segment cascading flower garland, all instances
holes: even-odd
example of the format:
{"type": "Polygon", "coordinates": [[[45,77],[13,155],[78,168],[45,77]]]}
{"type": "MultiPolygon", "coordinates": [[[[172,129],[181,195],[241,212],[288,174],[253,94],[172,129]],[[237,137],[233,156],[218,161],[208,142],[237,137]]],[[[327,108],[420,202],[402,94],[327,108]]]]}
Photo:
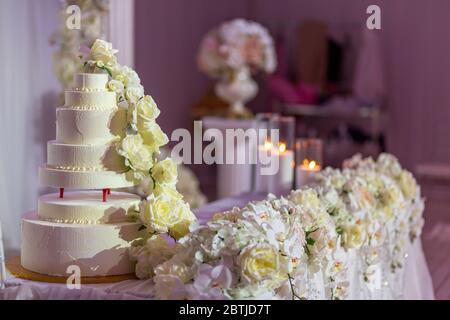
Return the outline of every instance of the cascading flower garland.
{"type": "Polygon", "coordinates": [[[266,200],[250,203],[241,209],[235,208],[228,212],[217,214],[205,225],[193,224],[188,234],[173,245],[160,235],[149,237],[143,246],[133,248],[132,253],[137,261],[136,271],[139,278],[153,278],[156,298],[164,299],[345,299],[351,290],[354,298],[394,298],[406,256],[409,243],[419,236],[423,225],[422,211],[424,207],[419,188],[413,176],[401,167],[393,155],[381,154],[377,161],[355,157],[345,162],[343,170],[328,168],[319,174],[315,185],[291,192],[288,196],[279,198],[270,195],[266,200]]]}
{"type": "Polygon", "coordinates": [[[150,95],[145,95],[144,90],[137,73],[129,67],[120,65],[115,55],[118,51],[112,48],[112,44],[102,40],[97,39],[90,49],[83,49],[85,70],[92,72],[99,71],[109,73],[110,79],[107,85],[109,90],[115,92],[117,96],[118,107],[125,110],[127,114],[127,127],[124,136],[119,138],[117,144],[117,152],[124,157],[125,166],[128,168],[127,175],[130,180],[144,184],[143,190],[147,197],[140,203],[139,218],[147,232],[147,236],[166,232],[174,238],[179,238],[187,234],[190,223],[196,219],[183,197],[176,189],[177,177],[177,166],[170,158],[158,159],[160,148],[169,142],[167,137],[156,122],[160,112],[156,104],[150,95]]]}

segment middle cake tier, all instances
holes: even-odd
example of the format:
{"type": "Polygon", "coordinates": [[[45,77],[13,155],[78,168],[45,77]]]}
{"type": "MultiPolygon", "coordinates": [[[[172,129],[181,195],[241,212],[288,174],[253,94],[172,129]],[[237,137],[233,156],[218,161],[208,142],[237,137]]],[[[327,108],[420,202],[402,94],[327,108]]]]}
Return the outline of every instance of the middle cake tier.
{"type": "Polygon", "coordinates": [[[77,191],[73,192],[66,192],[63,199],[57,193],[42,195],[38,201],[38,215],[41,220],[60,223],[93,224],[99,224],[125,222],[136,216],[136,211],[139,209],[140,197],[134,194],[122,192],[112,192],[108,197],[106,202],[102,202],[102,193],[98,191],[77,191]]]}
{"type": "Polygon", "coordinates": [[[73,144],[96,144],[107,143],[116,138],[124,136],[127,124],[127,117],[126,110],[119,107],[115,107],[103,110],[70,108],[66,107],[61,107],[56,109],[56,141],[60,143],[73,144]]]}
{"type": "Polygon", "coordinates": [[[96,171],[107,170],[122,172],[126,170],[125,159],[118,154],[115,143],[113,142],[109,143],[86,145],[60,143],[55,140],[47,142],[47,166],[57,169],[80,171],[87,170],[96,171]]]}

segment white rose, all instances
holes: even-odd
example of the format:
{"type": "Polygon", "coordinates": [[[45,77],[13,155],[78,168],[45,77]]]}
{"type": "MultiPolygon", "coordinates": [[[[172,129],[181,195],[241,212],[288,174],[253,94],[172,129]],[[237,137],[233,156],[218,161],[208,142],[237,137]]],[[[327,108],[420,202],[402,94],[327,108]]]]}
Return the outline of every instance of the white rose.
{"type": "Polygon", "coordinates": [[[154,268],[172,258],[179,246],[170,246],[168,242],[160,235],[156,235],[149,238],[144,245],[140,248],[137,255],[131,256],[137,261],[136,268],[136,275],[141,279],[151,278],[154,274],[154,268]]]}
{"type": "Polygon", "coordinates": [[[138,131],[142,136],[145,144],[149,146],[151,150],[156,151],[162,146],[168,143],[169,140],[167,136],[161,129],[158,124],[154,121],[149,121],[145,122],[138,122],[137,127],[138,131]]]}
{"type": "Polygon", "coordinates": [[[359,248],[362,246],[366,239],[366,233],[363,226],[361,224],[357,223],[352,223],[352,224],[344,228],[342,237],[343,237],[344,246],[347,248],[359,248]]]}
{"type": "Polygon", "coordinates": [[[133,103],[134,104],[138,102],[144,95],[144,89],[142,85],[136,85],[138,86],[127,87],[125,90],[125,96],[129,103],[133,103]]]}
{"type": "Polygon", "coordinates": [[[418,187],[413,175],[409,172],[405,170],[403,170],[400,175],[398,179],[399,185],[405,197],[406,198],[410,200],[414,199],[417,196],[418,192],[418,187]]]}
{"type": "Polygon", "coordinates": [[[137,102],[135,107],[137,114],[138,119],[140,119],[144,121],[151,121],[155,119],[159,116],[160,112],[160,110],[158,109],[156,104],[151,96],[147,95],[144,96],[144,97],[137,102]]]}
{"type": "Polygon", "coordinates": [[[146,95],[134,103],[130,103],[128,109],[128,122],[131,123],[134,129],[137,130],[138,122],[140,127],[144,127],[146,122],[150,122],[155,120],[159,116],[160,112],[151,96],[146,95]]]}
{"type": "Polygon", "coordinates": [[[167,158],[163,160],[156,163],[153,167],[151,171],[152,176],[155,180],[157,182],[161,184],[168,184],[175,183],[177,179],[177,167],[175,163],[169,158],[167,158]]]}
{"type": "Polygon", "coordinates": [[[158,196],[151,194],[146,201],[141,202],[140,215],[140,219],[150,232],[154,232],[165,233],[171,231],[171,235],[176,238],[179,238],[185,235],[189,230],[188,228],[191,222],[196,219],[189,207],[185,202],[178,198],[171,197],[171,194],[162,194],[158,196]]]}
{"type": "Polygon", "coordinates": [[[137,187],[137,193],[143,197],[146,197],[153,193],[155,187],[154,184],[153,179],[150,177],[145,177],[139,184],[137,187]]]}
{"type": "Polygon", "coordinates": [[[157,196],[165,194],[163,195],[168,195],[173,198],[183,199],[183,195],[179,192],[177,190],[175,186],[176,185],[160,184],[156,183],[155,188],[154,186],[153,193],[157,196]]]}
{"type": "MultiPolygon", "coordinates": [[[[155,268],[155,276],[170,275],[175,276],[180,279],[184,283],[189,281],[193,278],[195,274],[194,269],[192,266],[191,258],[189,252],[185,251],[186,252],[180,252],[171,259],[160,265],[155,268]]],[[[183,249],[186,250],[186,248],[183,249]]]]}
{"type": "Polygon", "coordinates": [[[278,251],[273,247],[264,243],[259,243],[245,248],[244,248],[238,258],[238,262],[240,267],[241,276],[244,281],[249,284],[259,284],[264,281],[268,287],[273,288],[279,287],[282,282],[287,279],[287,272],[283,266],[282,259],[278,251]]]}
{"type": "Polygon", "coordinates": [[[140,85],[140,79],[138,75],[134,70],[127,66],[117,66],[117,68],[113,69],[112,72],[113,79],[120,81],[126,86],[124,87],[131,87],[140,85]]]}
{"type": "Polygon", "coordinates": [[[120,95],[122,94],[124,90],[124,86],[122,82],[115,80],[111,80],[108,82],[108,86],[109,90],[110,90],[120,95]]]}
{"type": "Polygon", "coordinates": [[[107,42],[103,40],[97,39],[94,43],[91,48],[90,55],[90,59],[99,62],[103,63],[105,66],[109,67],[113,67],[117,64],[117,60],[115,55],[118,51],[114,49],[113,50],[112,44],[107,42]]]}
{"type": "Polygon", "coordinates": [[[118,153],[126,158],[125,164],[135,170],[147,172],[149,171],[153,164],[152,151],[148,147],[144,145],[142,137],[138,134],[136,135],[129,135],[124,138],[121,143],[118,153]]]}
{"type": "Polygon", "coordinates": [[[320,205],[320,201],[318,197],[317,191],[313,190],[315,189],[307,188],[309,189],[302,189],[292,192],[289,198],[292,201],[296,204],[300,204],[307,207],[312,208],[318,208],[320,205]]]}

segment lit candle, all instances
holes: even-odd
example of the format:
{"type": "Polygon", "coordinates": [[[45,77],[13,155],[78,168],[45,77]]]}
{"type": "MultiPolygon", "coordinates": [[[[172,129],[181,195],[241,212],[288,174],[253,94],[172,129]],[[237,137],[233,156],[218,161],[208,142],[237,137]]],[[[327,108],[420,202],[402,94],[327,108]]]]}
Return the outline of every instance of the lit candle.
{"type": "Polygon", "coordinates": [[[276,148],[271,141],[265,141],[265,143],[258,148],[258,160],[262,157],[269,158],[271,162],[276,161],[274,157],[278,157],[278,171],[272,175],[261,175],[261,164],[259,160],[258,163],[256,181],[256,190],[259,192],[269,192],[278,193],[290,190],[292,186],[294,170],[294,153],[292,150],[288,150],[286,145],[284,142],[280,142],[276,148]]]}
{"type": "Polygon", "coordinates": [[[296,167],[296,188],[300,188],[302,186],[307,185],[314,181],[315,174],[321,170],[321,167],[316,161],[312,160],[304,159],[301,165],[296,167]]]}

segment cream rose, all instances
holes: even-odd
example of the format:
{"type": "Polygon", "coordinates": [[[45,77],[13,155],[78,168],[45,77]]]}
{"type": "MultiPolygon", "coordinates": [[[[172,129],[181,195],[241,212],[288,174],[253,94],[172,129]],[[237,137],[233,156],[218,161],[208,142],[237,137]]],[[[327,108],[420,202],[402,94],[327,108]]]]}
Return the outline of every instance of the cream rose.
{"type": "Polygon", "coordinates": [[[162,146],[168,143],[169,140],[167,136],[161,129],[158,124],[154,121],[147,122],[138,122],[137,128],[139,133],[142,135],[145,144],[149,146],[152,150],[156,151],[162,146]]]}
{"type": "Polygon", "coordinates": [[[137,119],[145,121],[151,121],[155,119],[159,116],[160,112],[160,110],[158,109],[156,104],[152,97],[148,95],[145,95],[144,97],[139,100],[136,104],[135,108],[137,115],[137,119]]]}
{"type": "Polygon", "coordinates": [[[155,188],[154,182],[152,178],[150,177],[144,177],[146,178],[142,179],[137,187],[137,191],[141,196],[146,197],[151,194],[152,194],[155,188]]]}
{"type": "Polygon", "coordinates": [[[167,233],[173,228],[174,228],[172,236],[178,238],[185,235],[187,232],[186,228],[187,222],[195,221],[195,217],[186,203],[180,199],[171,197],[169,194],[162,194],[158,196],[151,194],[146,201],[141,202],[140,217],[143,224],[146,225],[150,232],[167,233]]]}
{"type": "Polygon", "coordinates": [[[169,228],[169,233],[173,238],[178,239],[185,236],[189,233],[189,229],[192,223],[192,222],[196,221],[196,216],[192,212],[189,205],[185,202],[181,200],[178,200],[178,212],[180,219],[178,223],[173,226],[169,228]]]}
{"type": "Polygon", "coordinates": [[[301,190],[295,191],[290,195],[290,198],[294,203],[303,205],[304,206],[311,208],[318,208],[320,205],[320,200],[319,200],[317,192],[313,189],[305,189],[301,190]]]}
{"type": "Polygon", "coordinates": [[[347,248],[358,248],[362,246],[366,238],[366,234],[364,229],[362,225],[356,223],[344,228],[343,233],[343,238],[344,246],[347,248]]]}
{"type": "Polygon", "coordinates": [[[409,171],[403,170],[400,175],[398,181],[400,188],[402,192],[405,197],[406,198],[410,200],[415,198],[418,192],[417,191],[417,184],[413,176],[409,171]]]}
{"type": "Polygon", "coordinates": [[[122,82],[115,80],[111,80],[108,82],[108,86],[109,90],[110,90],[120,95],[122,94],[124,90],[124,86],[122,82]]]}
{"type": "Polygon", "coordinates": [[[97,39],[94,43],[91,49],[90,54],[90,59],[96,61],[97,63],[100,62],[104,64],[105,66],[110,67],[114,67],[117,63],[117,59],[115,55],[118,51],[114,49],[113,50],[112,44],[103,40],[97,39]]]}
{"type": "Polygon", "coordinates": [[[183,197],[183,195],[179,192],[177,190],[175,186],[176,185],[158,184],[158,183],[154,186],[153,193],[156,195],[154,196],[165,195],[172,197],[170,198],[182,199],[183,197]]]}
{"type": "Polygon", "coordinates": [[[126,160],[125,164],[133,169],[148,172],[153,164],[153,159],[151,150],[146,146],[144,145],[142,137],[138,134],[136,135],[129,135],[124,138],[121,143],[118,153],[123,156],[124,156],[126,160]]]}
{"type": "Polygon", "coordinates": [[[140,85],[140,79],[138,75],[134,70],[127,66],[117,66],[116,68],[112,70],[112,75],[113,79],[120,81],[126,86],[124,87],[131,87],[140,85]]]}
{"type": "Polygon", "coordinates": [[[177,252],[178,246],[173,246],[169,245],[167,241],[160,235],[156,235],[149,238],[144,245],[138,248],[131,248],[134,250],[130,250],[130,254],[133,259],[137,261],[136,268],[136,275],[141,279],[151,278],[154,274],[154,268],[159,265],[171,259],[173,255],[177,252]]]}
{"type": "Polygon", "coordinates": [[[137,86],[127,87],[125,90],[125,97],[129,103],[131,103],[136,104],[144,95],[144,89],[142,85],[135,85],[137,86]]]}
{"type": "Polygon", "coordinates": [[[163,160],[156,163],[153,167],[151,172],[152,176],[155,180],[157,182],[161,184],[167,184],[176,183],[177,177],[177,165],[169,158],[167,158],[163,160]]]}
{"type": "Polygon", "coordinates": [[[284,278],[285,281],[286,277],[282,275],[282,260],[278,251],[273,247],[267,244],[256,244],[256,245],[244,248],[238,259],[240,267],[241,277],[250,284],[259,284],[264,281],[265,283],[273,288],[278,286],[284,278]]]}
{"type": "Polygon", "coordinates": [[[173,226],[180,221],[179,210],[177,210],[177,201],[166,195],[154,196],[156,195],[151,194],[146,201],[141,202],[140,217],[141,221],[146,225],[150,232],[155,232],[164,233],[168,232],[169,228],[173,226]]]}

